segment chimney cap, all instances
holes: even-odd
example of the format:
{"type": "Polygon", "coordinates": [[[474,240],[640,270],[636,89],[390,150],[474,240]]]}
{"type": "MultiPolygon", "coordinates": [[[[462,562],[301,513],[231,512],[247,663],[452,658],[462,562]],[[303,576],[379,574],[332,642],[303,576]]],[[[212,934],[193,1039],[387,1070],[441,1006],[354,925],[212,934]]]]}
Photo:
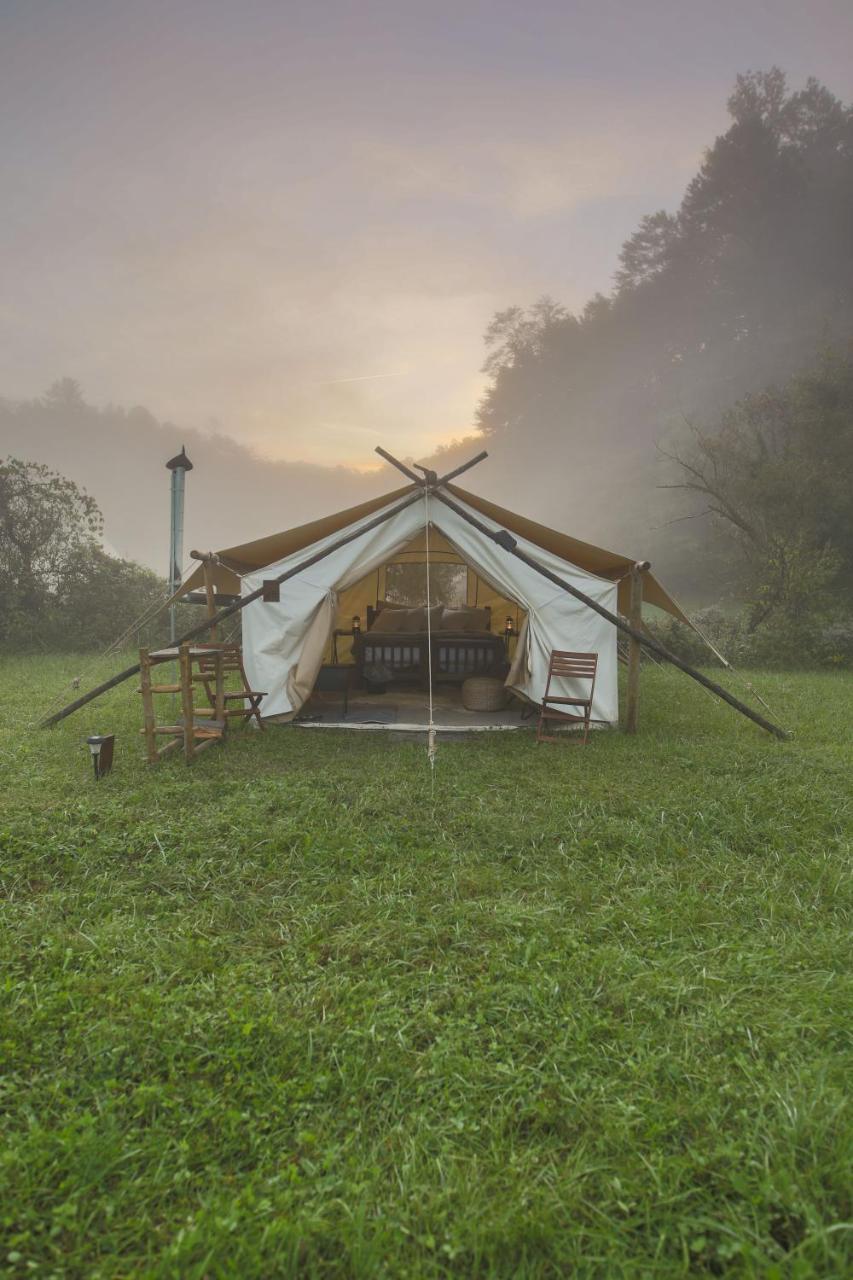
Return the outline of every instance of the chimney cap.
{"type": "Polygon", "coordinates": [[[182,445],[180,453],[171,459],[165,464],[167,469],[174,471],[180,469],[187,471],[193,469],[193,465],[186,454],[185,447],[182,445]]]}

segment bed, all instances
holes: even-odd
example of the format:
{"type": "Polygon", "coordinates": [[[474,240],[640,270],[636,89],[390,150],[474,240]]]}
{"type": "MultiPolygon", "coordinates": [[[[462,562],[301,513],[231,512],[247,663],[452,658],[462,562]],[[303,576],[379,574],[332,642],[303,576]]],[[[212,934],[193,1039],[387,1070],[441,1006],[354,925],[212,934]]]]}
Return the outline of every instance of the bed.
{"type": "MultiPolygon", "coordinates": [[[[366,632],[354,638],[353,654],[361,678],[369,684],[414,683],[425,686],[429,683],[429,646],[425,609],[402,609],[388,602],[381,602],[375,607],[368,607],[366,632]]],[[[488,609],[451,609],[438,605],[430,610],[432,677],[433,683],[459,683],[474,675],[502,676],[507,668],[504,638],[489,631],[490,614],[488,609]]]]}

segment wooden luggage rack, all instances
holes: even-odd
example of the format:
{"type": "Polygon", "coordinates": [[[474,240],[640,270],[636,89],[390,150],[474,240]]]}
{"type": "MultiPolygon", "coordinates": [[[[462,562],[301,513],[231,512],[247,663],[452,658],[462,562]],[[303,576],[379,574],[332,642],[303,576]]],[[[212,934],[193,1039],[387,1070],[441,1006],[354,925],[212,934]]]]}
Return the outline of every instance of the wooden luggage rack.
{"type": "Polygon", "coordinates": [[[140,692],[143,703],[143,726],[148,763],[156,763],[168,753],[182,747],[187,764],[202,750],[223,738],[226,726],[223,656],[220,647],[184,645],[152,651],[140,649],[140,692]],[[177,722],[157,724],[154,696],[180,694],[181,712],[177,722]],[[213,689],[212,705],[197,708],[194,704],[194,684],[199,681],[199,675],[193,673],[196,664],[207,674],[201,679],[206,691],[213,689]],[[152,678],[156,667],[178,661],[178,683],[158,683],[152,678]],[[164,745],[159,746],[157,740],[162,737],[168,738],[164,745]]]}

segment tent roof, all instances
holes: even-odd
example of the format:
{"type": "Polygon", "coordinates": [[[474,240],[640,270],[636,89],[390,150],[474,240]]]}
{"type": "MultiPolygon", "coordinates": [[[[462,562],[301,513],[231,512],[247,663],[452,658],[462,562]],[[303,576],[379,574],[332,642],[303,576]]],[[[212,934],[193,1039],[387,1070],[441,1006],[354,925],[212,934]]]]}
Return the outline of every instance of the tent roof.
{"type": "MultiPolygon", "coordinates": [[[[377,512],[411,493],[416,486],[406,485],[374,499],[286,531],[217,551],[219,563],[214,566],[213,580],[221,592],[237,594],[240,590],[239,575],[271,565],[377,512]]],[[[620,581],[619,606],[622,613],[627,612],[629,583],[625,577],[635,562],[635,558],[624,556],[576,539],[514,513],[457,486],[448,483],[449,492],[499,525],[592,574],[613,581],[620,581]]],[[[643,600],[662,609],[690,626],[688,617],[651,572],[644,576],[643,600]]],[[[203,567],[197,566],[182,584],[179,595],[204,585],[203,567]]]]}

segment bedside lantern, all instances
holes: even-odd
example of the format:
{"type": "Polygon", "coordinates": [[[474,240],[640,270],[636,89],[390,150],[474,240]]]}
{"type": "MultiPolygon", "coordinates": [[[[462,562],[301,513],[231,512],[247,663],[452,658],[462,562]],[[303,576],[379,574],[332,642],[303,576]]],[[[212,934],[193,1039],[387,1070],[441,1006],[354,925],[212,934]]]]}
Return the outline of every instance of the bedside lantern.
{"type": "Polygon", "coordinates": [[[352,618],[352,624],[351,624],[353,636],[355,637],[359,635],[361,630],[360,615],[354,615],[352,618]]]}

